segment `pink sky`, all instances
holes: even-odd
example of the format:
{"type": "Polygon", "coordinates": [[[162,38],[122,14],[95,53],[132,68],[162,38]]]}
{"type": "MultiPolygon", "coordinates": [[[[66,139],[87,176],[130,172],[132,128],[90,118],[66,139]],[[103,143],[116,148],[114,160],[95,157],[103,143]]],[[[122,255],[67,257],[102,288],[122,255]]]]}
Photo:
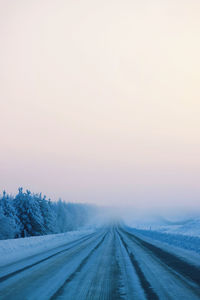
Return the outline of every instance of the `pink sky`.
{"type": "Polygon", "coordinates": [[[19,185],[37,192],[42,191],[54,200],[61,197],[67,201],[84,201],[101,204],[127,204],[139,207],[173,207],[200,207],[200,39],[200,0],[137,1],[85,0],[75,1],[53,0],[0,0],[0,115],[0,189],[15,193],[19,185]]]}

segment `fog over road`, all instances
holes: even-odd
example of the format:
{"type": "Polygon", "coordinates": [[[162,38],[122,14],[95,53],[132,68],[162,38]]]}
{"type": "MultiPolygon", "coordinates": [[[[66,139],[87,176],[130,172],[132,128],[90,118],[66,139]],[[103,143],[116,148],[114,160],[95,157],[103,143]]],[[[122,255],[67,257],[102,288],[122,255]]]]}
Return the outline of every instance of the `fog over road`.
{"type": "Polygon", "coordinates": [[[200,299],[200,271],[199,267],[192,265],[178,257],[150,243],[131,233],[127,228],[116,225],[102,228],[93,233],[84,236],[74,241],[58,247],[0,268],[0,299],[63,299],[84,300],[97,299],[101,300],[136,299],[192,299],[190,300],[200,299]]]}

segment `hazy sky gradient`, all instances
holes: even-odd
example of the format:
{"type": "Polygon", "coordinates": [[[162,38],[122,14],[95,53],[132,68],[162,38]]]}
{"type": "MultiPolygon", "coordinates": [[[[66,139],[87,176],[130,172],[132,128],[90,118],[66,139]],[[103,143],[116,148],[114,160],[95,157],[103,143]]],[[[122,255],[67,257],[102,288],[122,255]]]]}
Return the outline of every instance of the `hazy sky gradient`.
{"type": "Polygon", "coordinates": [[[200,16],[200,0],[140,0],[107,1],[81,0],[18,0],[0,0],[0,138],[1,142],[0,159],[0,188],[14,193],[19,185],[37,192],[41,191],[54,199],[61,197],[67,201],[84,201],[102,204],[132,204],[136,206],[171,206],[200,207],[200,16]]]}

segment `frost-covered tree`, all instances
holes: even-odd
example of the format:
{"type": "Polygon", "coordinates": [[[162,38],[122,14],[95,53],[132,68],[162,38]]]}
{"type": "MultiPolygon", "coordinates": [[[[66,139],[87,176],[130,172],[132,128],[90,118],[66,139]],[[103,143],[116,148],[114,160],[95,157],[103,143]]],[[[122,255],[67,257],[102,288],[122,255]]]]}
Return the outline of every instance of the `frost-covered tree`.
{"type": "MultiPolygon", "coordinates": [[[[55,233],[58,231],[57,229],[56,214],[55,209],[53,205],[50,200],[46,200],[46,196],[42,197],[41,193],[38,198],[39,203],[41,212],[43,219],[43,233],[46,234],[55,233]]],[[[37,197],[36,194],[35,197],[37,197]]]]}
{"type": "Polygon", "coordinates": [[[18,193],[15,197],[13,197],[3,192],[3,196],[0,196],[0,239],[4,239],[40,235],[65,232],[78,229],[80,227],[86,224],[88,220],[95,212],[92,206],[81,204],[67,203],[61,200],[57,202],[53,202],[40,194],[33,194],[28,190],[24,193],[23,188],[19,188],[18,193]]]}
{"type": "Polygon", "coordinates": [[[56,203],[56,207],[57,223],[57,227],[59,232],[64,232],[68,230],[71,230],[69,223],[69,218],[70,218],[69,214],[66,211],[65,206],[61,199],[58,199],[60,200],[56,203]]]}
{"type": "Polygon", "coordinates": [[[13,219],[4,215],[4,213],[2,207],[0,207],[0,239],[4,239],[15,238],[16,234],[16,225],[13,219]]]}
{"type": "Polygon", "coordinates": [[[5,191],[3,191],[3,195],[0,199],[0,236],[5,236],[8,238],[18,237],[20,234],[20,222],[16,214],[15,208],[13,204],[13,199],[11,196],[7,195],[5,191]]]}
{"type": "Polygon", "coordinates": [[[41,213],[39,201],[37,201],[37,198],[32,195],[31,196],[31,192],[27,190],[25,194],[22,188],[19,188],[19,191],[15,199],[15,204],[17,212],[17,215],[20,220],[21,226],[22,224],[21,232],[21,236],[23,237],[35,235],[40,235],[42,231],[43,225],[44,223],[43,218],[41,213]]]}

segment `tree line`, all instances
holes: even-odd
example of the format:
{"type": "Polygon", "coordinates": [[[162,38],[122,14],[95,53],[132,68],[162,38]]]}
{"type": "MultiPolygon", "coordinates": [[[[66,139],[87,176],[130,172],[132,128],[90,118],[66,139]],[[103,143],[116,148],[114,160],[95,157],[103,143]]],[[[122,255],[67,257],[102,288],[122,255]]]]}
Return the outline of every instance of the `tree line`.
{"type": "Polygon", "coordinates": [[[60,233],[77,229],[86,224],[90,218],[95,214],[95,207],[87,204],[81,204],[67,203],[61,200],[54,202],[44,196],[40,192],[40,194],[31,193],[29,190],[23,191],[23,188],[19,188],[16,196],[9,195],[4,191],[0,198],[0,239],[6,239],[51,234],[56,233],[60,233]]]}

